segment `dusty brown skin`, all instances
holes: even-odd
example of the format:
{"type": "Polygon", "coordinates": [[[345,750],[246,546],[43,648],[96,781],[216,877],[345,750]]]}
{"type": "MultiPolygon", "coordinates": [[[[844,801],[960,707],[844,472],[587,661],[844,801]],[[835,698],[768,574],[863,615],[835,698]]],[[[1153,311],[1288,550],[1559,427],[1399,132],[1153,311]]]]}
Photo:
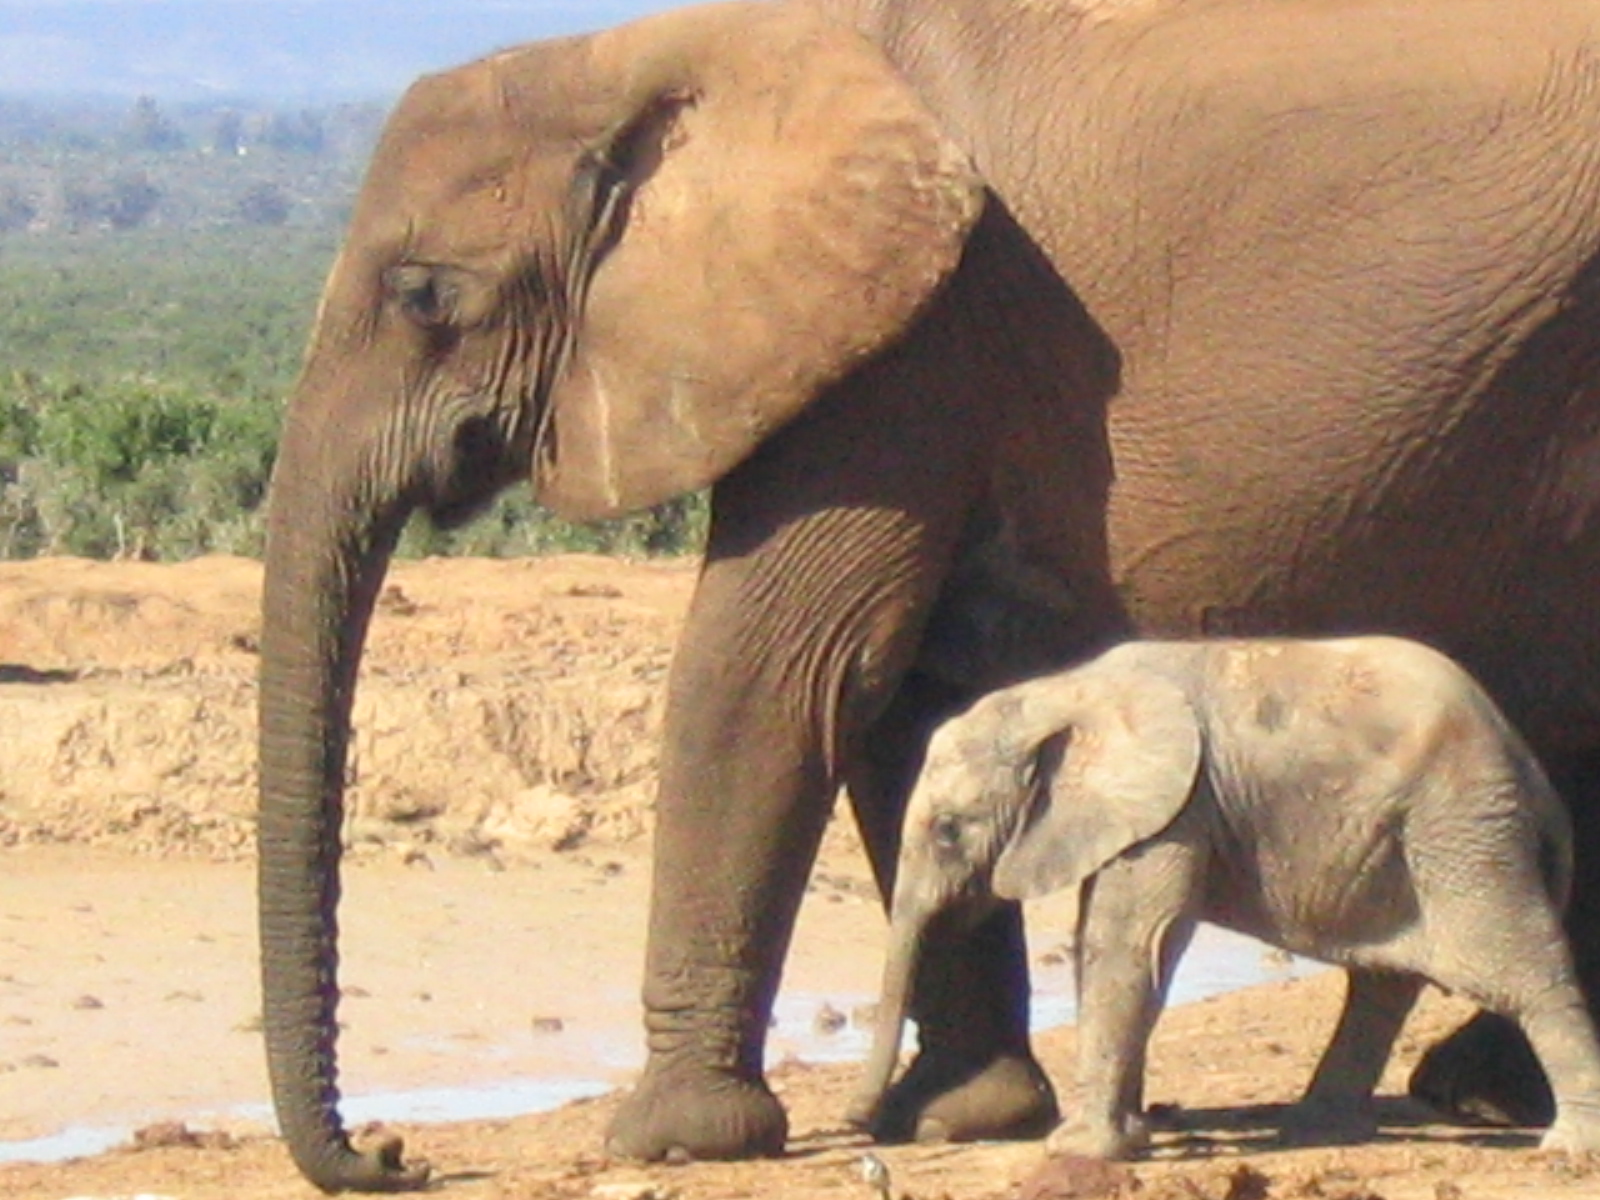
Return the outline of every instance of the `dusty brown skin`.
{"type": "MultiPolygon", "coordinates": [[[[420,83],[402,101],[377,151],[291,404],[272,504],[263,631],[261,877],[266,1032],[279,1113],[295,1161],[323,1188],[409,1186],[419,1179],[395,1160],[352,1156],[336,1113],[334,1019],[339,808],[351,693],[368,615],[402,516],[419,506],[454,521],[518,478],[568,514],[614,512],[714,483],[712,544],[674,666],[663,762],[645,1001],[651,1063],[609,1135],[618,1155],[721,1157],[776,1152],[787,1123],[762,1077],[762,1033],[803,881],[836,790],[846,784],[880,875],[890,873],[902,800],[930,722],[972,693],[1068,659],[1129,628],[1167,634],[1384,629],[1424,637],[1466,662],[1531,739],[1576,808],[1579,856],[1572,926],[1591,994],[1597,965],[1600,627],[1591,609],[1600,567],[1593,454],[1596,397],[1596,10],[1578,0],[1539,0],[1513,28],[1488,0],[1249,4],[1233,0],[1093,6],[969,0],[691,8],[607,33],[510,52],[420,83]]],[[[1045,1129],[1056,1107],[1027,1046],[1019,916],[1009,909],[967,935],[936,938],[917,989],[923,1053],[889,1102],[884,1135],[974,1137],[1045,1129]]],[[[1527,1054],[1486,1074],[1478,1059],[1516,1045],[1484,1026],[1468,1049],[1425,1064],[1422,1091],[1455,1107],[1547,1116],[1549,1099],[1527,1054]]]]}

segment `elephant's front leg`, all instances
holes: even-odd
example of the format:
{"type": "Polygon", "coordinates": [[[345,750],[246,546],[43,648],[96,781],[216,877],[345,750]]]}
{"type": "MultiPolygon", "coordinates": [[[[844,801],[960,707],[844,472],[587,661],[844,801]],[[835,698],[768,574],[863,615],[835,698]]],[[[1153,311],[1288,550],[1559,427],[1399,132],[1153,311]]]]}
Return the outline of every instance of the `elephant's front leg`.
{"type": "Polygon", "coordinates": [[[1148,1128],[1143,1116],[1143,1091],[1147,1046],[1173,972],[1194,931],[1203,884],[1204,852],[1179,826],[1187,824],[1182,816],[1161,839],[1137,849],[1105,867],[1084,887],[1075,955],[1079,994],[1079,1112],[1051,1135],[1047,1146],[1052,1154],[1075,1154],[1114,1159],[1129,1158],[1148,1143],[1148,1128]]]}
{"type": "Polygon", "coordinates": [[[762,1079],[766,1027],[804,885],[848,761],[886,706],[910,663],[982,477],[986,419],[971,414],[953,376],[908,348],[855,377],[716,487],[707,563],[672,667],[655,838],[655,867],[644,993],[649,1060],[637,1087],[614,1119],[608,1146],[625,1157],[731,1158],[780,1152],[786,1137],[786,1117],[762,1079]]]}
{"type": "Polygon", "coordinates": [[[655,863],[644,995],[649,1056],[642,1079],[611,1127],[610,1149],[628,1157],[728,1158],[781,1152],[786,1136],[785,1114],[762,1080],[765,1030],[805,882],[836,794],[844,750],[908,649],[895,644],[913,638],[919,537],[889,513],[839,513],[805,522],[753,556],[715,557],[708,563],[674,667],[655,834],[655,863]]]}
{"type": "MultiPolygon", "coordinates": [[[[974,928],[961,910],[931,924],[922,939],[911,1011],[918,1030],[919,1050],[911,1066],[879,1104],[869,1131],[881,1141],[953,1141],[1044,1136],[1060,1117],[1053,1088],[1031,1053],[1028,1024],[1029,982],[1020,906],[1007,903],[974,928]]],[[[883,894],[891,896],[901,833],[901,815],[933,725],[963,705],[969,696],[915,670],[905,679],[888,711],[872,728],[863,754],[854,761],[847,781],[850,797],[883,894]]]]}

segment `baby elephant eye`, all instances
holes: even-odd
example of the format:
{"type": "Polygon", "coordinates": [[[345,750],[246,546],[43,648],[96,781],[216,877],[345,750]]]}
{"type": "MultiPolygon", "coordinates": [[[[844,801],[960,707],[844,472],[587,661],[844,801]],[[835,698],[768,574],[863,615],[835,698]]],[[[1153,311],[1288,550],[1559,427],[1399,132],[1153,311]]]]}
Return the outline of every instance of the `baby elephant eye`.
{"type": "Polygon", "coordinates": [[[947,813],[934,816],[930,826],[930,835],[933,845],[939,850],[952,850],[961,846],[964,823],[960,817],[947,813]]]}

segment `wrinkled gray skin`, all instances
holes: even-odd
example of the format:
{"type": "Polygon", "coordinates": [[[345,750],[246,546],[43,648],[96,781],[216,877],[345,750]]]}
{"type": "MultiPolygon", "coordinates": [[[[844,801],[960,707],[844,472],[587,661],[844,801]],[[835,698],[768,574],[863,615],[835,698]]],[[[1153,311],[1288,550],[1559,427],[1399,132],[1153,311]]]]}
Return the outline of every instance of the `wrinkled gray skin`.
{"type": "Polygon", "coordinates": [[[1542,1141],[1545,1149],[1600,1150],[1600,1053],[1559,922],[1571,874],[1571,830],[1564,808],[1528,748],[1478,686],[1450,660],[1417,643],[1391,637],[1319,641],[1131,642],[1083,665],[990,694],[937,730],[907,809],[892,909],[892,926],[877,1035],[854,1118],[870,1121],[893,1072],[920,942],[931,922],[1065,889],[1078,890],[1079,1113],[1050,1136],[1051,1152],[1127,1158],[1147,1142],[1141,1104],[1146,1044],[1177,961],[1201,919],[1346,968],[1350,981],[1340,1023],[1284,1133],[1290,1140],[1351,1140],[1376,1131],[1370,1101],[1393,1042],[1425,979],[1514,1019],[1527,1033],[1555,1087],[1556,1119],[1542,1141]]]}
{"type": "MultiPolygon", "coordinates": [[[[709,485],[714,529],[669,686],[643,999],[649,1062],[608,1135],[616,1155],[730,1157],[781,1152],[788,1124],[762,1073],[766,1022],[808,870],[841,784],[887,888],[906,792],[935,719],[985,690],[1057,666],[1124,634],[1391,632],[1421,635],[1467,663],[1535,745],[1574,808],[1579,860],[1570,926],[1584,978],[1600,975],[1600,694],[1600,297],[1593,260],[1600,243],[1600,8],[1587,0],[1526,0],[1510,22],[1503,0],[1174,0],[1074,5],[1066,0],[778,0],[687,8],[587,37],[530,45],[417,82],[388,121],[329,280],[285,426],[270,502],[261,661],[260,894],[265,1033],[277,1112],[295,1162],[319,1187],[387,1189],[422,1181],[394,1147],[353,1152],[336,1108],[338,842],[352,700],[369,615],[402,521],[417,509],[453,524],[519,481],[571,517],[618,513],[709,485]]],[[[1020,915],[1012,905],[977,927],[932,934],[915,999],[922,1053],[881,1110],[880,1137],[996,1137],[1048,1129],[1055,1102],[1029,1050],[1020,915]]],[[[1430,1057],[1418,1090],[1451,1108],[1546,1120],[1542,1075],[1501,1023],[1430,1057]]]]}

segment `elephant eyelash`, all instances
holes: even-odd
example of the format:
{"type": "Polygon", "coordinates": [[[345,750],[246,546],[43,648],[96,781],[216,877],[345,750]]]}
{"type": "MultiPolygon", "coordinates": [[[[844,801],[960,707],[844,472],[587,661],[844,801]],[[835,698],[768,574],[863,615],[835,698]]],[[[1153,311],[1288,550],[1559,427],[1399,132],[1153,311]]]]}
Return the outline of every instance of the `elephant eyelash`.
{"type": "Polygon", "coordinates": [[[438,329],[450,324],[454,319],[459,299],[459,289],[444,278],[440,270],[423,264],[407,263],[390,269],[384,276],[385,287],[408,320],[424,329],[438,329]]]}

